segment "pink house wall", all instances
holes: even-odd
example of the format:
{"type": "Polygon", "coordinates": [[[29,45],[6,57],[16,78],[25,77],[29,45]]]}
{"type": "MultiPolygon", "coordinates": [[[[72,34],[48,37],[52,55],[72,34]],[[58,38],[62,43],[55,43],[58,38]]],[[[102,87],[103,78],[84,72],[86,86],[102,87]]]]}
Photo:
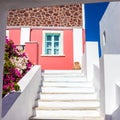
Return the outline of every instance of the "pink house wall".
{"type": "Polygon", "coordinates": [[[38,64],[38,42],[27,42],[25,46],[25,51],[28,55],[30,61],[34,64],[38,64]]]}
{"type": "MultiPolygon", "coordinates": [[[[59,31],[63,31],[63,51],[64,55],[62,56],[43,56],[42,53],[42,42],[43,36],[42,31],[47,29],[38,29],[32,28],[30,31],[30,42],[26,43],[26,47],[25,50],[28,55],[30,58],[30,59],[33,63],[41,65],[42,69],[44,70],[44,69],[65,70],[69,70],[73,69],[73,63],[74,65],[73,60],[73,30],[71,29],[64,29],[59,31]]],[[[20,43],[20,33],[21,35],[20,29],[10,29],[9,32],[10,39],[12,39],[16,45],[19,45],[20,43]]],[[[54,31],[56,31],[59,29],[55,30],[54,28],[54,31]]]]}
{"type": "Polygon", "coordinates": [[[21,30],[19,29],[9,29],[9,38],[14,41],[15,46],[16,45],[20,45],[20,40],[21,30]]]}
{"type": "Polygon", "coordinates": [[[72,30],[63,30],[63,43],[64,55],[62,56],[42,56],[42,30],[38,29],[34,29],[32,30],[31,31],[31,41],[37,41],[39,45],[38,58],[38,62],[39,60],[38,65],[39,63],[42,67],[42,69],[51,69],[58,70],[56,69],[62,70],[62,69],[66,70],[70,70],[73,69],[73,34],[72,30]]]}

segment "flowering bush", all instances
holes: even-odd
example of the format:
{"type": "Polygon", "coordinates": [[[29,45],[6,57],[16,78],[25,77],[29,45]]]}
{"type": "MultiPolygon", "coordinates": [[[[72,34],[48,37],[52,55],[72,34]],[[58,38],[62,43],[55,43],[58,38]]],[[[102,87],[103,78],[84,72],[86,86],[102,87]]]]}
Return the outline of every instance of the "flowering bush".
{"type": "Polygon", "coordinates": [[[3,84],[3,96],[4,96],[11,91],[18,91],[20,89],[17,83],[18,83],[18,82],[26,73],[32,66],[32,64],[29,60],[25,53],[26,52],[21,51],[23,50],[16,49],[18,48],[14,45],[13,41],[6,38],[5,48],[4,63],[4,69],[3,84]]]}

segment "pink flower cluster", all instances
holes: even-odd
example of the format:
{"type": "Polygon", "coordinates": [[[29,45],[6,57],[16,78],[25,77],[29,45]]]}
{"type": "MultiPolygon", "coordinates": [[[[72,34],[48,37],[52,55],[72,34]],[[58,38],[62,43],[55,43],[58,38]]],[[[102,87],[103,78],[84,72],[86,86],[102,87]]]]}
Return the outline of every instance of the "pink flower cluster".
{"type": "Polygon", "coordinates": [[[4,96],[11,91],[18,91],[20,89],[17,83],[18,83],[19,80],[30,70],[33,65],[32,64],[29,60],[26,54],[24,54],[26,53],[18,49],[17,48],[14,44],[12,40],[9,40],[7,37],[6,39],[5,48],[4,63],[4,68],[3,83],[3,96],[4,96]]]}

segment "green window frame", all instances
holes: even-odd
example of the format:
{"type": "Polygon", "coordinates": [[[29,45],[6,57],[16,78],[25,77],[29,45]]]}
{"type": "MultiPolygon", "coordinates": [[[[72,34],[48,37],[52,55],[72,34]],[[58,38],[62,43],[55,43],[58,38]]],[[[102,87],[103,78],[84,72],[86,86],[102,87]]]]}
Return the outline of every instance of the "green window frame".
{"type": "Polygon", "coordinates": [[[45,56],[43,55],[48,56],[59,56],[63,55],[63,31],[55,31],[51,30],[47,31],[49,30],[44,30],[43,33],[43,40],[42,55],[45,56]]]}
{"type": "Polygon", "coordinates": [[[59,50],[60,52],[59,48],[60,50],[60,34],[52,33],[46,33],[45,38],[45,54],[48,55],[59,55],[59,50]]]}

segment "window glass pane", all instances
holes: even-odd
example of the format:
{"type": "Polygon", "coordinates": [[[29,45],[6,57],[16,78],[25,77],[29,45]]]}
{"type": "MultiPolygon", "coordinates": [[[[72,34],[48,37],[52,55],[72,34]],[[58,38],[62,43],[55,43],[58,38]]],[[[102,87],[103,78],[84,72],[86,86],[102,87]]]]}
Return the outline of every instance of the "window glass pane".
{"type": "Polygon", "coordinates": [[[54,42],[54,48],[59,48],[59,42],[54,42]]]}
{"type": "Polygon", "coordinates": [[[52,52],[52,50],[50,49],[46,49],[46,54],[50,55],[52,52]]]}
{"type": "Polygon", "coordinates": [[[59,54],[59,49],[54,49],[54,54],[57,55],[59,54]]]}
{"type": "Polygon", "coordinates": [[[44,54],[49,55],[59,55],[61,50],[60,51],[61,47],[60,48],[61,43],[59,42],[61,42],[60,38],[61,34],[57,33],[51,33],[47,32],[49,33],[45,33],[45,41],[43,42],[45,42],[44,46],[45,44],[44,49],[44,54]]]}
{"type": "Polygon", "coordinates": [[[59,41],[59,35],[54,35],[54,39],[55,41],[59,41]]]}
{"type": "Polygon", "coordinates": [[[46,46],[47,48],[51,48],[52,44],[51,42],[46,42],[46,46]]]}
{"type": "Polygon", "coordinates": [[[46,38],[47,41],[51,41],[52,40],[52,36],[51,35],[47,35],[46,38]]]}

